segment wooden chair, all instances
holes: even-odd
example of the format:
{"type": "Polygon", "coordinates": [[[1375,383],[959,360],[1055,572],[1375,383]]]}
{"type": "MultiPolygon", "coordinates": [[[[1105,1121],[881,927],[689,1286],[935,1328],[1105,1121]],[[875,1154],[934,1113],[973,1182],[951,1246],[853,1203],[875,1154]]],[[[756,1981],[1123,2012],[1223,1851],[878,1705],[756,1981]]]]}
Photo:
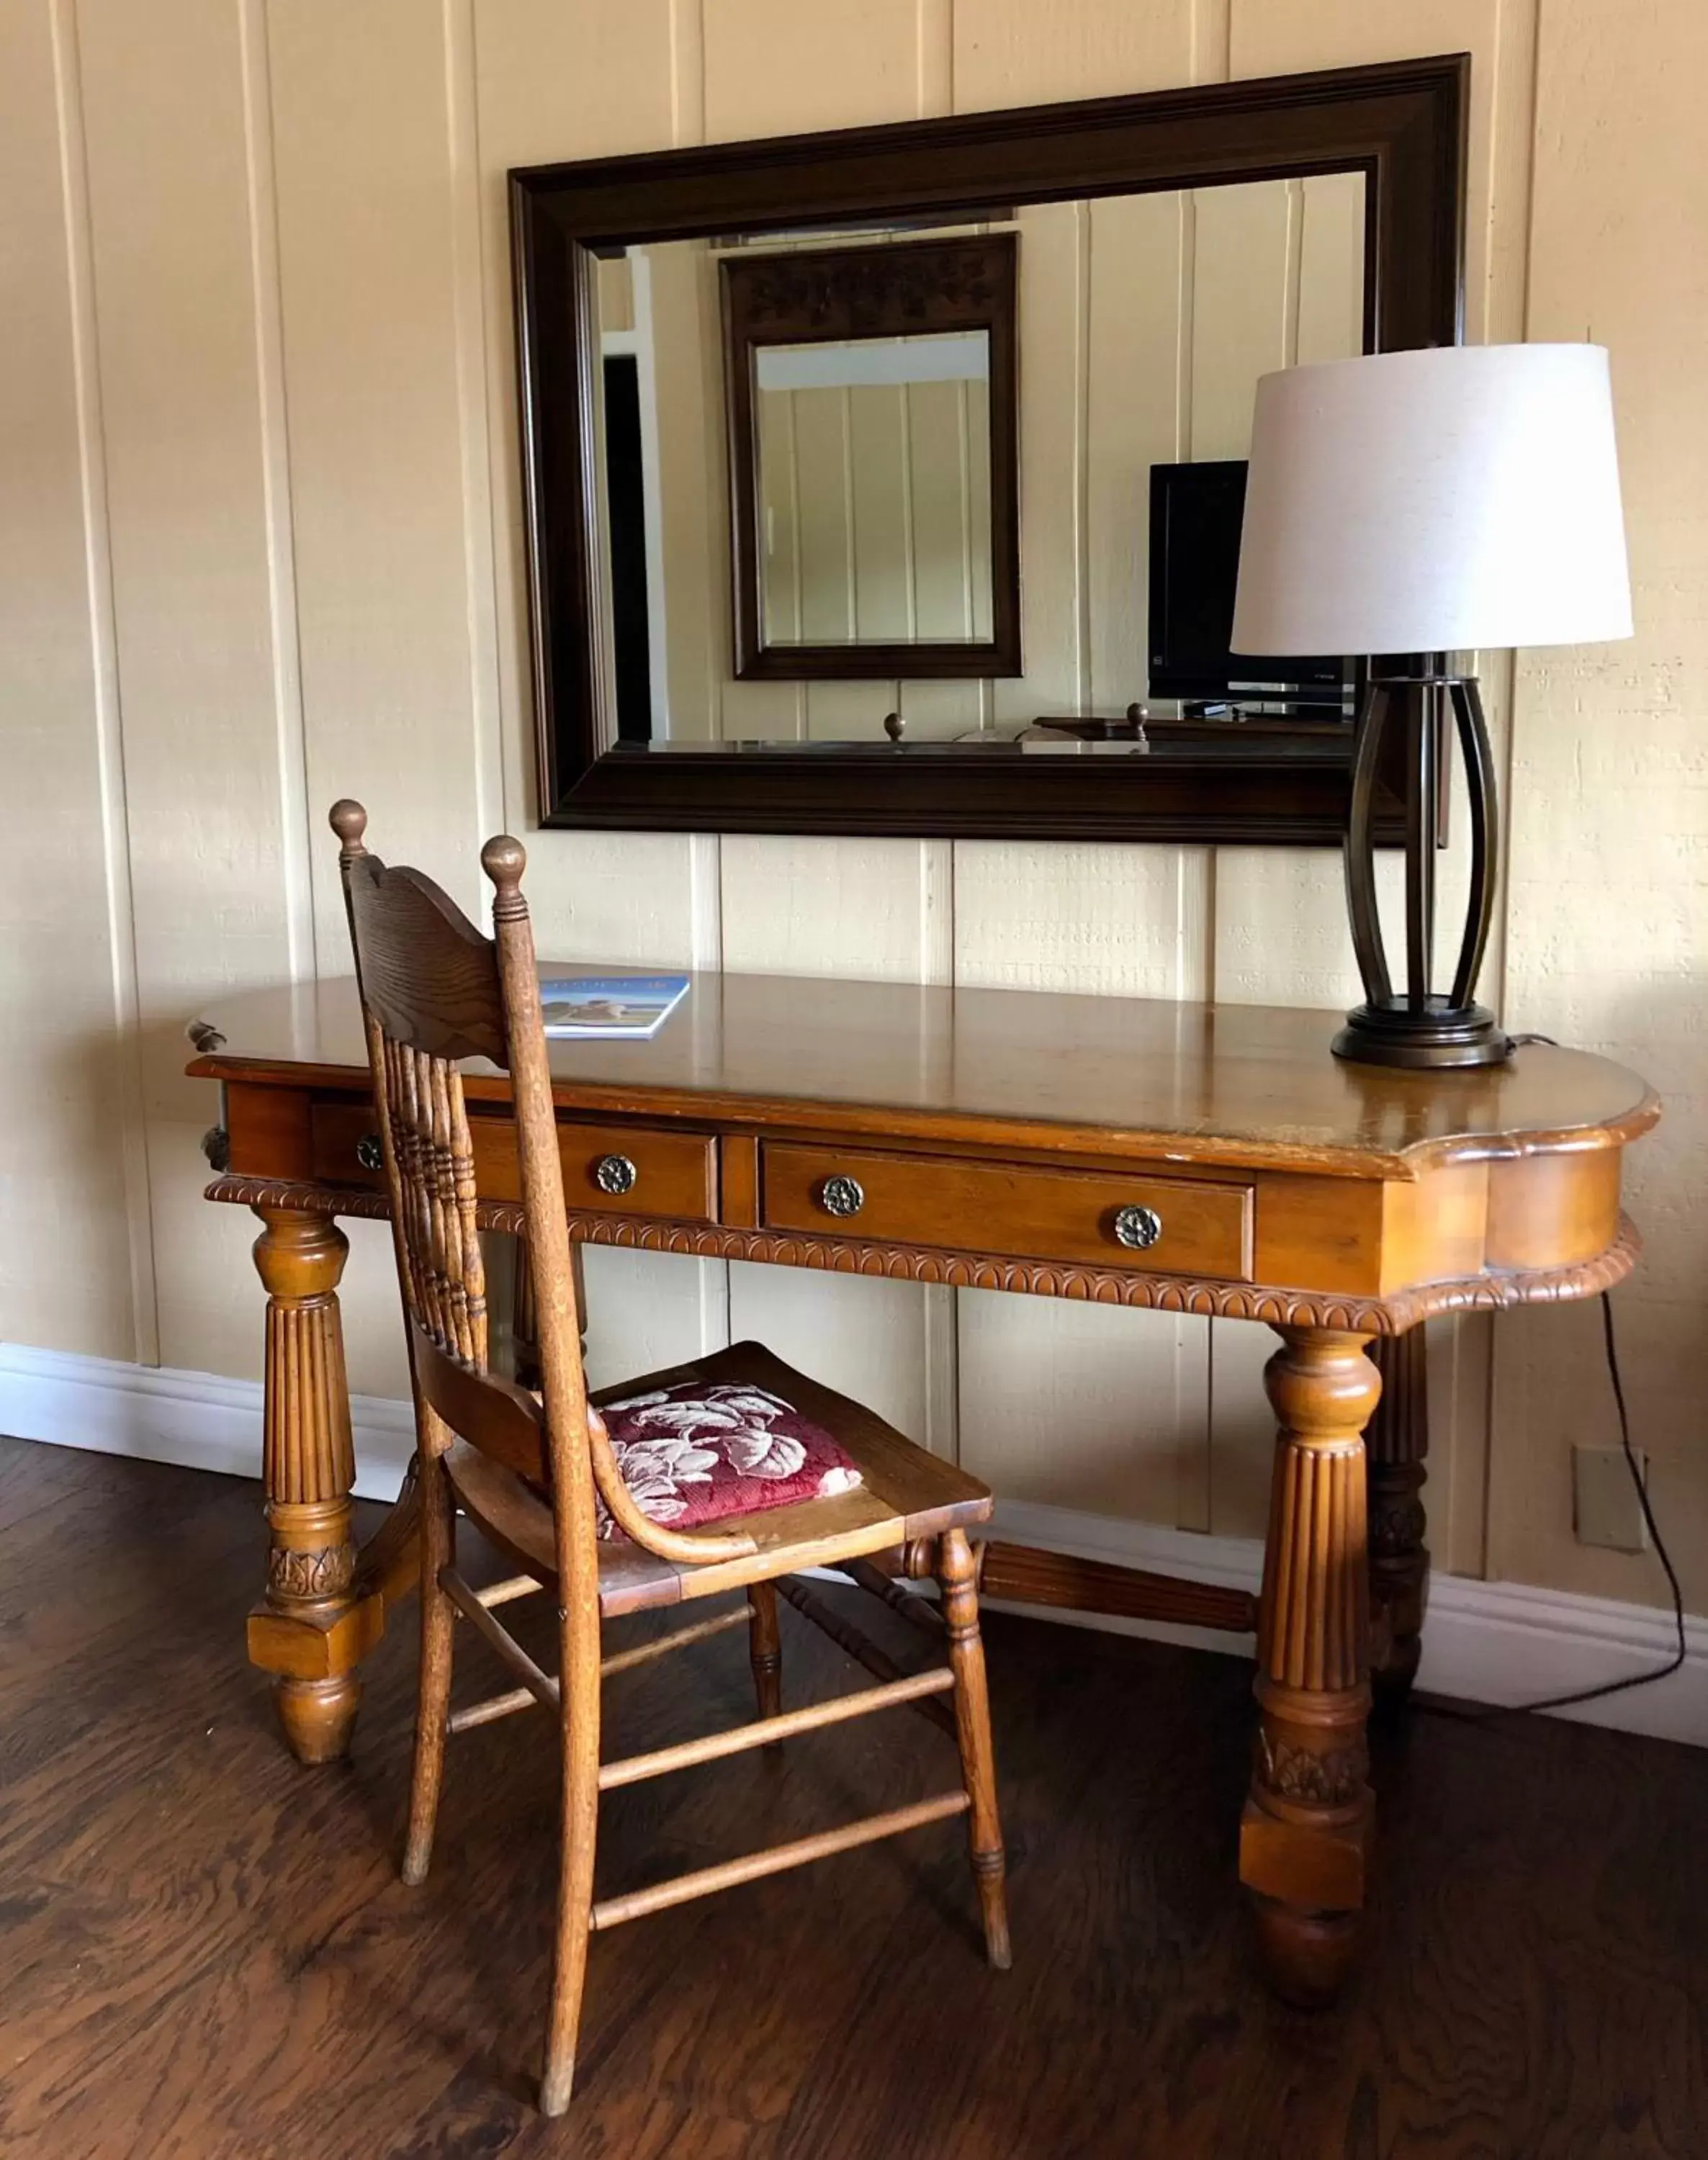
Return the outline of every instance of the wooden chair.
{"type": "Polygon", "coordinates": [[[520,884],[525,851],[512,838],[494,838],[481,857],[495,890],[493,941],[484,938],[439,889],[413,869],[388,869],[363,848],[366,811],[347,800],[332,809],[363,1003],[416,1394],[422,1519],[422,1651],[414,1763],[403,1878],[418,1884],[428,1867],[447,1737],[537,1702],[560,1725],[563,1767],[555,1968],[540,2106],[556,2116],[569,2101],[590,1932],[947,1816],[966,1813],[989,1962],[1009,1965],[1004,1869],[969,1525],[989,1517],[988,1489],[750,1342],[600,1396],[602,1402],[686,1380],[762,1387],[832,1435],[860,1472],[854,1488],[722,1520],[714,1532],[672,1531],[648,1518],[626,1486],[603,1419],[585,1393],[572,1256],[532,937],[520,884]],[[595,1903],[593,1885],[598,1798],[603,1791],[905,1702],[932,1715],[958,1737],[962,1781],[953,1792],[595,1903]],[[536,1395],[491,1371],[471,1139],[457,1061],[476,1056],[509,1067],[543,1388],[536,1395]],[[626,1760],[600,1761],[601,1676],[745,1623],[761,1714],[755,1721],[626,1760]],[[875,1674],[880,1684],[806,1709],[781,1710],[777,1591],[875,1674]],[[807,1566],[838,1568],[947,1644],[947,1664],[907,1675],[792,1576],[807,1566]],[[603,1655],[602,1619],[735,1590],[740,1604],[637,1648],[603,1655]],[[520,1680],[515,1690],[454,1711],[449,1704],[454,1623],[460,1617],[520,1680]],[[543,1671],[498,1622],[494,1608],[543,1586],[558,1602],[559,1674],[543,1671]],[[477,1591],[457,1571],[454,1529],[459,1508],[522,1571],[517,1577],[477,1591]],[[872,1557],[900,1548],[911,1572],[938,1576],[942,1610],[898,1586],[872,1557]],[[621,1536],[597,1534],[600,1503],[621,1536]]]}

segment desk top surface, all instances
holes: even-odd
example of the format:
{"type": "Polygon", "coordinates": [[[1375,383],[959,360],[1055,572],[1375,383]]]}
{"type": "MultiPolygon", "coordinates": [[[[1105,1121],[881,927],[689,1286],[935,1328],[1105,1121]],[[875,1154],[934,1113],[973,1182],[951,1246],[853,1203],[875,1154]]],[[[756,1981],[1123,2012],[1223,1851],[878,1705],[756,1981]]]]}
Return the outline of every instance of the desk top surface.
{"type": "MultiPolygon", "coordinates": [[[[1033,1148],[1407,1178],[1435,1161],[1617,1145],[1649,1128],[1660,1106],[1640,1077],[1591,1053],[1532,1044],[1503,1066],[1463,1073],[1414,1073],[1342,1063],[1328,1049],[1340,1015],[1322,1010],[703,972],[688,999],[651,1041],[553,1041],[550,1056],[561,1106],[620,1114],[740,1119],[776,1128],[897,1139],[963,1140],[1033,1148]]],[[[209,1006],[200,1017],[225,1038],[189,1065],[199,1076],[341,1086],[366,1077],[366,1057],[354,980],[348,979],[241,994],[209,1006]]],[[[505,1095],[508,1082],[478,1059],[463,1067],[470,1098],[505,1095]]],[[[542,973],[586,972],[585,963],[546,964],[542,973]]]]}

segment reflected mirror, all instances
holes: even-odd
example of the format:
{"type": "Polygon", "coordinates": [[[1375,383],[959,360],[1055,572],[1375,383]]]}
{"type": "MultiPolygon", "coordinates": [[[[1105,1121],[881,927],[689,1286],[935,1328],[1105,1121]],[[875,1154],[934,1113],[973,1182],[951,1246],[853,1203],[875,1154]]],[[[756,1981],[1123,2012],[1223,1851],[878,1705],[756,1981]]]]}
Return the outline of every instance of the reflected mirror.
{"type": "Polygon", "coordinates": [[[727,411],[735,674],[742,680],[1017,675],[1021,668],[1015,386],[1017,235],[985,224],[940,236],[877,234],[857,246],[751,244],[724,254],[719,265],[723,328],[721,396],[727,411]]]}

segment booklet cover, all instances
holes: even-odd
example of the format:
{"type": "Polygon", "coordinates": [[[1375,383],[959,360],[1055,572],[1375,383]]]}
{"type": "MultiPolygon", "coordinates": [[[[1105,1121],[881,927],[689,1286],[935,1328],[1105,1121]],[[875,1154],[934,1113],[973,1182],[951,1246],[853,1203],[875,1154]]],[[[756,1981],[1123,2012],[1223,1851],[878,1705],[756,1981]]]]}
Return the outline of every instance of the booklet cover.
{"type": "Polygon", "coordinates": [[[543,978],[540,985],[545,1031],[548,1037],[644,1039],[652,1037],[689,991],[689,979],[685,974],[645,976],[581,975],[543,978]]]}

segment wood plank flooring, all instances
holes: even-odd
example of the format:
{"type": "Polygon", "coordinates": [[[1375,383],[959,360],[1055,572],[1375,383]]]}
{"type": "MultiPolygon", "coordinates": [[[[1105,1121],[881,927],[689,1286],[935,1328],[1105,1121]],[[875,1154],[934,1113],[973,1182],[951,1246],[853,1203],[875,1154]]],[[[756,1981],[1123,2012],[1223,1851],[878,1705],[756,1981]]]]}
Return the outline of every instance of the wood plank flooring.
{"type": "MultiPolygon", "coordinates": [[[[1381,1815],[1372,1948],[1350,2002],[1315,2017],[1279,2009],[1256,1981],[1232,1874],[1249,1725],[1247,1669],[1238,1661],[994,1615],[986,1623],[1012,1867],[1015,1970],[992,1976],[980,1962],[958,1823],[622,1928],[594,1944],[579,2096],[564,2125],[532,2111],[545,2002],[554,1768],[545,1721],[524,1716],[454,1741],[433,1876],[410,1893],[393,1865],[407,1775],[414,1631],[408,1623],[376,1657],[351,1763],[303,1771],[285,1756],[241,1638],[262,1549],[258,1488],[244,1482],[0,1441],[0,2154],[44,2160],[421,2160],[574,2153],[579,2160],[1219,2160],[1406,2156],[1703,2160],[1708,2136],[1708,1754],[1550,1721],[1476,1726],[1415,1714],[1376,1746],[1381,1815]]],[[[610,1795],[602,1813],[600,1895],[916,1796],[940,1783],[953,1756],[927,1724],[903,1712],[610,1795]]],[[[607,1752],[643,1747],[752,1713],[743,1638],[732,1633],[610,1684],[607,1752]]],[[[852,1668],[785,1612],[786,1700],[852,1685],[852,1668]]],[[[499,1684],[480,1647],[459,1643],[464,1695],[499,1684]]]]}

